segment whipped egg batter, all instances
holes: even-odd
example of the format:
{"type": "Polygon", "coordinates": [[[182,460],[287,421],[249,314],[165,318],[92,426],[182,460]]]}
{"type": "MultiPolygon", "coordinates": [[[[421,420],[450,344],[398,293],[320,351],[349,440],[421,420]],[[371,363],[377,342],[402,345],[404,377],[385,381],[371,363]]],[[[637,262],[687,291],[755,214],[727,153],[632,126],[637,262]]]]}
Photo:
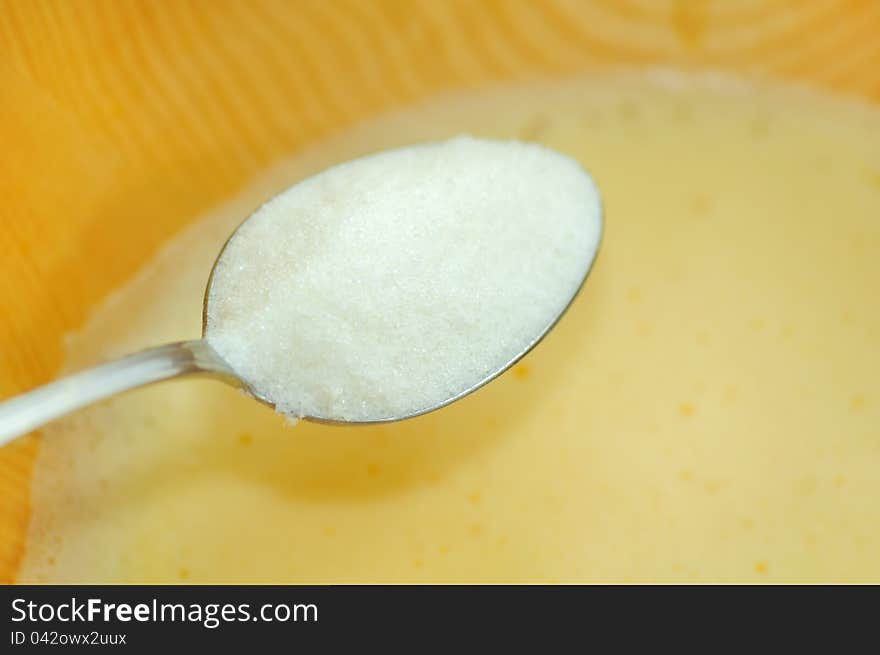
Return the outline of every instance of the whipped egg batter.
{"type": "Polygon", "coordinates": [[[175,238],[140,275],[113,296],[69,342],[68,371],[139,348],[200,335],[203,292],[213,260],[230,232],[268,196],[329,165],[376,150],[461,134],[538,141],[588,165],[604,197],[606,222],[603,246],[588,283],[564,319],[538,348],[507,374],[470,397],[432,414],[400,423],[358,429],[302,423],[292,427],[270,409],[213,380],[183,380],[136,391],[58,421],[45,430],[33,482],[33,516],[19,582],[341,583],[345,582],[880,581],[880,112],[804,91],[754,86],[717,77],[661,73],[600,77],[447,98],[370,122],[285,162],[175,238]]]}

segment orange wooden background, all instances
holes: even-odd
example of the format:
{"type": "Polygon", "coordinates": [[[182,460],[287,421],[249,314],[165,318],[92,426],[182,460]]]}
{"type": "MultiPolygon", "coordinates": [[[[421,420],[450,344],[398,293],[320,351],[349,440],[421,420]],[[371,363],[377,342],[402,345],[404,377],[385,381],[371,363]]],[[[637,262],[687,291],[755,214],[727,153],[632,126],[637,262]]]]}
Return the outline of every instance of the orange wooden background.
{"type": "MultiPolygon", "coordinates": [[[[93,305],[142,265],[159,244],[202,211],[228,197],[266,165],[349,123],[441,91],[612,66],[665,65],[726,69],[802,80],[880,101],[880,0],[163,0],[0,0],[0,394],[1,398],[50,379],[62,359],[61,334],[79,326],[93,305]]],[[[29,510],[29,477],[39,438],[33,436],[0,450],[0,581],[12,581],[23,548],[29,510]]]]}

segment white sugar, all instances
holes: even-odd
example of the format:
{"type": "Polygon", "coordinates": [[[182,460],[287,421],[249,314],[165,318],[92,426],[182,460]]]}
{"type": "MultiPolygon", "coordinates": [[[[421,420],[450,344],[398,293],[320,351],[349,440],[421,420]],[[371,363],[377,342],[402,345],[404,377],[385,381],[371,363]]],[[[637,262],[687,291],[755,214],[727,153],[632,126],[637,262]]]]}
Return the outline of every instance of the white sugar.
{"type": "Polygon", "coordinates": [[[209,298],[206,335],[211,345],[253,389],[287,415],[369,420],[412,414],[431,407],[468,389],[524,351],[568,303],[595,257],[601,231],[600,200],[593,181],[576,161],[539,145],[461,137],[444,142],[396,149],[342,164],[295,185],[260,208],[233,236],[216,267],[209,298]]]}

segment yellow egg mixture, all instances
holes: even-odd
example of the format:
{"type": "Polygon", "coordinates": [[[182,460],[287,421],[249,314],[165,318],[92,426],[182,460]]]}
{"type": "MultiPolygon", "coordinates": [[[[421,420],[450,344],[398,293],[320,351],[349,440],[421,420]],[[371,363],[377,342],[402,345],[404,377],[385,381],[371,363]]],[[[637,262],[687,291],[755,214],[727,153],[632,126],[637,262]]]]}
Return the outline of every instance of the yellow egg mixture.
{"type": "Polygon", "coordinates": [[[361,429],[288,423],[270,410],[215,381],[190,379],[137,391],[59,421],[46,429],[35,473],[32,522],[20,582],[289,582],[880,581],[880,115],[874,110],[800,91],[753,87],[712,75],[618,75],[449,98],[365,124],[285,163],[170,243],[149,268],[113,297],[69,343],[68,369],[160,342],[196,337],[200,332],[202,296],[212,261],[229,232],[267,196],[327,165],[375,150],[463,133],[539,141],[577,158],[591,171],[604,195],[606,230],[598,262],[581,296],[545,342],[500,380],[444,410],[402,423],[361,429]]]}

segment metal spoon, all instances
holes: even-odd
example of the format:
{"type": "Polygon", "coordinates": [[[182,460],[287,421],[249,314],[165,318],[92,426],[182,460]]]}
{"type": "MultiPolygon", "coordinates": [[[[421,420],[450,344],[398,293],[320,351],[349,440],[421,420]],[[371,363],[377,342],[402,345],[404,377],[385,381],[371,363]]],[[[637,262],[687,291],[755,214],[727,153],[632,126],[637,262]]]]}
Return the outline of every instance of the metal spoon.
{"type": "MultiPolygon", "coordinates": [[[[63,378],[0,403],[0,446],[39,427],[55,418],[128,390],[157,382],[180,377],[197,375],[210,376],[240,389],[260,402],[274,407],[273,403],[248,386],[214,350],[204,338],[214,272],[226,249],[224,245],[214,263],[208,283],[203,306],[203,327],[201,339],[171,343],[145,350],[63,378]]],[[[365,424],[391,422],[414,417],[436,410],[464,397],[500,375],[518,361],[540,342],[555,325],[568,308],[582,287],[592,268],[596,254],[588,263],[582,280],[564,308],[557,315],[548,317],[546,325],[520,353],[473,385],[432,406],[402,416],[379,416],[365,420],[353,421],[331,416],[306,416],[304,420],[334,424],[365,424]]],[[[600,208],[600,231],[603,226],[602,213],[600,208]]],[[[235,232],[225,244],[233,239],[235,232]]]]}

